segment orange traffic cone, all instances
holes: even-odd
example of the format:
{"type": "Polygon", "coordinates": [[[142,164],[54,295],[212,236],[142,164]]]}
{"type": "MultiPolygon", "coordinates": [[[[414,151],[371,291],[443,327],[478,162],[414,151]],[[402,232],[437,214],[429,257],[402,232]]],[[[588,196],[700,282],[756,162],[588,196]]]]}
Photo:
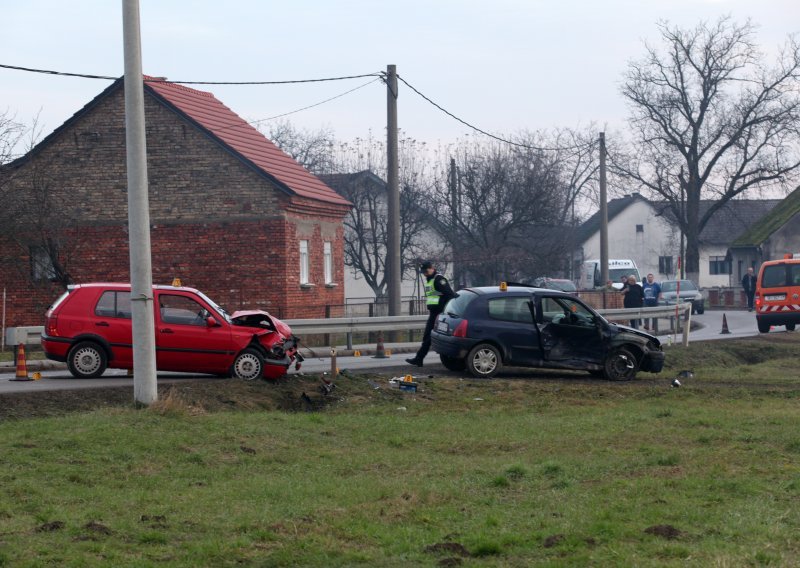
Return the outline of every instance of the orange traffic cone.
{"type": "Polygon", "coordinates": [[[721,334],[728,334],[732,333],[729,330],[727,321],[726,314],[723,314],[722,329],[720,333],[721,334]]]}
{"type": "Polygon", "coordinates": [[[383,359],[388,357],[386,353],[384,345],[383,332],[378,332],[378,337],[376,349],[376,352],[373,358],[383,359]]]}
{"type": "Polygon", "coordinates": [[[32,380],[28,375],[26,359],[24,345],[20,343],[18,347],[17,358],[16,373],[15,378],[10,380],[17,381],[28,381],[32,380]]]}

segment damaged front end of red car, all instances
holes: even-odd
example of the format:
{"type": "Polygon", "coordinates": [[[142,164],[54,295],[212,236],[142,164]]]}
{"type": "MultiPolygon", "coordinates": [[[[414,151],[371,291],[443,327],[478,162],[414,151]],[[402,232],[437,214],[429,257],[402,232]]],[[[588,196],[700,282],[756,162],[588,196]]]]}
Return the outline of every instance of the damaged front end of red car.
{"type": "Polygon", "coordinates": [[[264,367],[263,378],[268,379],[278,379],[284,376],[293,364],[298,371],[304,359],[299,352],[299,338],[293,335],[291,328],[286,323],[264,311],[259,310],[237,311],[231,316],[234,325],[247,328],[253,328],[254,332],[252,341],[260,346],[264,356],[264,367]]]}

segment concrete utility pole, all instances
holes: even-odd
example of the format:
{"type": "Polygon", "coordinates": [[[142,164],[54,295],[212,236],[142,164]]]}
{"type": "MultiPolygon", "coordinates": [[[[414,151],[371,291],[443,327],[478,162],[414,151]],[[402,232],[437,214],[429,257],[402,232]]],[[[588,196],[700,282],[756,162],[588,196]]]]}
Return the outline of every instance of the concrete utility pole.
{"type": "Polygon", "coordinates": [[[385,264],[388,286],[388,307],[390,316],[400,315],[401,307],[401,261],[399,169],[397,104],[398,88],[396,65],[388,65],[386,78],[387,88],[387,172],[388,194],[388,231],[387,256],[385,264]]]}
{"type": "Polygon", "coordinates": [[[133,340],[134,396],[136,402],[146,406],[157,400],[154,315],[151,256],[149,205],[145,129],[144,97],[141,52],[139,0],[123,0],[124,81],[127,167],[128,197],[128,220],[133,340]]]}
{"type": "Polygon", "coordinates": [[[600,244],[601,284],[604,288],[609,278],[608,226],[608,208],[607,197],[606,174],[606,152],[605,135],[602,131],[599,136],[600,170],[599,169],[600,183],[600,244]]]}

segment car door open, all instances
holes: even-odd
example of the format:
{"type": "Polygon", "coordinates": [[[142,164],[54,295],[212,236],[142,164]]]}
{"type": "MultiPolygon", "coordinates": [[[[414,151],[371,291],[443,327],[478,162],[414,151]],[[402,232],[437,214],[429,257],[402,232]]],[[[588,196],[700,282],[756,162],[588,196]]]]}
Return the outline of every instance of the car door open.
{"type": "Polygon", "coordinates": [[[543,295],[537,301],[536,313],[542,352],[546,361],[560,362],[580,365],[582,363],[599,363],[604,357],[603,337],[599,330],[596,315],[578,300],[568,298],[543,295]]]}

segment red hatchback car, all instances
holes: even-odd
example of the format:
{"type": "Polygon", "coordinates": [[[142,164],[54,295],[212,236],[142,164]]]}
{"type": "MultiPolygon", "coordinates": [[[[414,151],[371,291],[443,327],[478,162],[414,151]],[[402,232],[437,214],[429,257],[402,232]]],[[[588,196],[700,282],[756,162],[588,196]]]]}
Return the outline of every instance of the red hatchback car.
{"type": "MultiPolygon", "coordinates": [[[[275,379],[284,375],[293,363],[299,367],[302,357],[297,351],[298,340],[286,324],[264,311],[245,311],[229,314],[201,292],[192,288],[171,286],[154,286],[155,326],[157,370],[165,371],[208,373],[251,380],[261,377],[275,379]]],[[[94,283],[71,286],[47,311],[42,343],[47,358],[67,363],[72,375],[79,378],[99,377],[107,368],[132,369],[131,285],[94,283]]]]}

